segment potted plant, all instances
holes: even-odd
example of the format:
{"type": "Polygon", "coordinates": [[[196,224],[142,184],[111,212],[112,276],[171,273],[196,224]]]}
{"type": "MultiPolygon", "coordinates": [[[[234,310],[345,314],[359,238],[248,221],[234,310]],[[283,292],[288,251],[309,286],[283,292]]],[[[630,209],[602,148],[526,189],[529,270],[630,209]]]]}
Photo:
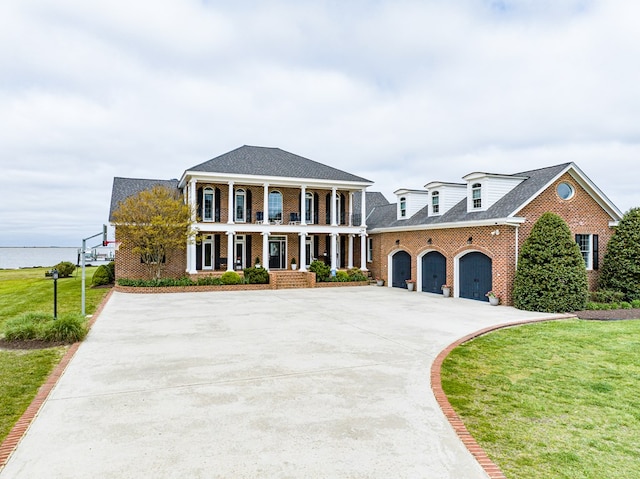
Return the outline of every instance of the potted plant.
{"type": "Polygon", "coordinates": [[[291,260],[291,268],[292,270],[296,270],[297,268],[297,262],[295,257],[294,256],[291,260]]]}
{"type": "Polygon", "coordinates": [[[450,297],[451,293],[451,286],[449,285],[444,284],[441,288],[443,293],[443,296],[446,297],[450,297]]]}
{"type": "Polygon", "coordinates": [[[495,306],[499,305],[500,300],[499,296],[494,292],[492,291],[488,291],[485,296],[488,297],[490,305],[495,306]]]}
{"type": "Polygon", "coordinates": [[[377,286],[381,286],[380,287],[384,286],[384,284],[385,280],[382,278],[376,278],[376,282],[377,286]]]}
{"type": "Polygon", "coordinates": [[[260,258],[258,255],[255,260],[255,266],[256,268],[260,268],[261,266],[260,262],[260,258]]]}
{"type": "Polygon", "coordinates": [[[406,282],[408,291],[414,291],[415,285],[415,280],[411,279],[407,279],[406,282]]]}

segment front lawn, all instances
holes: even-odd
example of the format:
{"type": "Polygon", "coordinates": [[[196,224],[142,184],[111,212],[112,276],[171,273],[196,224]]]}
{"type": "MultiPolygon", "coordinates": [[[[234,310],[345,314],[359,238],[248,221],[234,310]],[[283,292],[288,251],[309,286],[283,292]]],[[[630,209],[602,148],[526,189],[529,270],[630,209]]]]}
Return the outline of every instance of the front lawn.
{"type": "Polygon", "coordinates": [[[470,432],[509,479],[553,479],[566,478],[601,479],[634,479],[640,477],[640,351],[640,321],[597,322],[593,321],[569,320],[538,323],[496,331],[459,346],[444,361],[442,369],[442,386],[452,405],[470,432]]]}

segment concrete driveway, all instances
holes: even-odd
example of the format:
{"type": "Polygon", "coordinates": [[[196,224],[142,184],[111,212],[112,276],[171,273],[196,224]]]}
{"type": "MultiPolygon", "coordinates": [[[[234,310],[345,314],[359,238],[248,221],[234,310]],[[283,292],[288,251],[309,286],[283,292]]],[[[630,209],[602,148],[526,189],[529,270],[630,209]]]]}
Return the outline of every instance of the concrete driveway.
{"type": "Polygon", "coordinates": [[[440,411],[429,386],[430,366],[437,353],[453,341],[485,326],[544,316],[484,303],[388,288],[355,287],[351,288],[141,295],[114,293],[19,446],[0,473],[0,478],[368,478],[484,478],[488,477],[464,447],[440,411]]]}

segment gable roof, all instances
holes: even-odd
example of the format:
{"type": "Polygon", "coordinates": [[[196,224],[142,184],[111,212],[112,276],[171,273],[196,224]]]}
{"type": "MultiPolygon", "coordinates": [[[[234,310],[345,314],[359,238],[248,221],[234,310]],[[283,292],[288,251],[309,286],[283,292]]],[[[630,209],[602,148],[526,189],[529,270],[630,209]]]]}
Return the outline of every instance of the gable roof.
{"type": "Polygon", "coordinates": [[[261,147],[245,145],[236,149],[188,169],[187,172],[199,172],[259,176],[295,178],[306,178],[323,180],[374,183],[369,180],[277,148],[261,147]]]}
{"type": "Polygon", "coordinates": [[[465,227],[467,222],[479,222],[510,218],[517,219],[517,213],[559,177],[568,171],[596,200],[614,220],[619,220],[622,216],[620,212],[574,163],[566,163],[558,165],[522,172],[511,175],[500,175],[526,178],[485,211],[467,211],[467,198],[463,199],[445,213],[439,216],[428,216],[428,205],[423,208],[408,219],[397,220],[396,204],[375,208],[367,221],[367,229],[392,228],[399,230],[442,225],[446,225],[450,227],[454,224],[465,227]]]}
{"type": "Polygon", "coordinates": [[[127,198],[136,194],[142,191],[147,190],[159,185],[168,187],[174,189],[178,189],[178,179],[167,180],[151,179],[139,179],[118,177],[114,177],[112,191],[109,217],[109,221],[113,221],[113,213],[118,207],[119,203],[123,201],[127,198]]]}

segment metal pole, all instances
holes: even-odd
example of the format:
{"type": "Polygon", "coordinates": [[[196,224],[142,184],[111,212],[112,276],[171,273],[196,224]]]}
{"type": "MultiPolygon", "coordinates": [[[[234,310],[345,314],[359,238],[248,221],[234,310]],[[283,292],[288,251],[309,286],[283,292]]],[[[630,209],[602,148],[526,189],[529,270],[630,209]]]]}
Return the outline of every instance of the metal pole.
{"type": "Polygon", "coordinates": [[[52,275],[54,282],[54,320],[58,319],[57,318],[57,286],[58,272],[55,268],[52,275]]]}
{"type": "Polygon", "coordinates": [[[82,274],[81,297],[81,304],[82,302],[81,313],[84,318],[86,312],[85,303],[86,300],[85,295],[85,257],[86,243],[86,239],[83,239],[82,242],[81,258],[82,274]]]}

